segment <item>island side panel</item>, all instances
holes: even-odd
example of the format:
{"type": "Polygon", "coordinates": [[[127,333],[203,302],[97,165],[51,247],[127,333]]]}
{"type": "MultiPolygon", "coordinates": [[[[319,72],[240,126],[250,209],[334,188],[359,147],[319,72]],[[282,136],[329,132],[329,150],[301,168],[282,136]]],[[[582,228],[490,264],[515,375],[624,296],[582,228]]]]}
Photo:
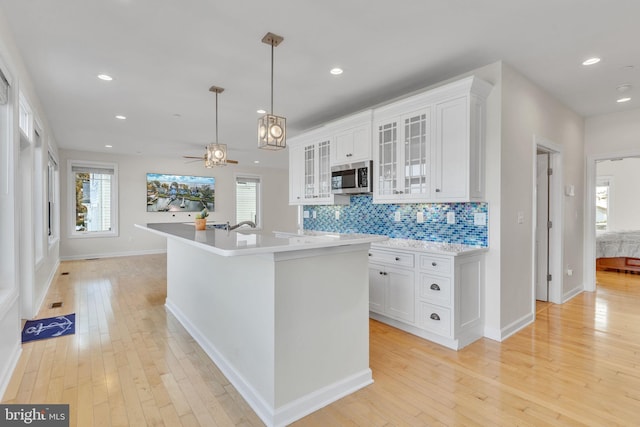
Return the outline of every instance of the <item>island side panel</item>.
{"type": "MultiPolygon", "coordinates": [[[[200,343],[206,349],[206,345],[212,346],[216,351],[242,380],[250,392],[259,396],[258,404],[269,412],[274,409],[274,261],[264,256],[223,257],[168,237],[167,242],[167,307],[177,308],[188,321],[208,343],[200,343]]],[[[247,399],[251,401],[251,396],[245,395],[241,384],[234,384],[247,399]]]]}
{"type": "MultiPolygon", "coordinates": [[[[368,278],[368,254],[369,244],[325,249],[320,253],[308,258],[281,260],[276,255],[276,309],[275,313],[276,353],[276,408],[324,388],[337,386],[334,391],[343,392],[349,378],[357,378],[357,386],[351,381],[347,394],[372,382],[369,365],[368,278]]],[[[342,395],[325,396],[325,405],[343,396],[342,395]]]]}

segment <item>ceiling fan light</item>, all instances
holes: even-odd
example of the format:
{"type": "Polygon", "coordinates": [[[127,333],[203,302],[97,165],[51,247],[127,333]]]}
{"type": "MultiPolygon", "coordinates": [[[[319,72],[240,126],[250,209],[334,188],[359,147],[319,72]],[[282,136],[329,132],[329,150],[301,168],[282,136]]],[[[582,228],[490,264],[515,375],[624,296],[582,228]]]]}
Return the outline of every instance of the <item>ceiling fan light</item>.
{"type": "Polygon", "coordinates": [[[259,148],[264,149],[277,150],[286,148],[286,119],[283,117],[268,114],[258,119],[258,144],[259,148]]]}
{"type": "Polygon", "coordinates": [[[225,166],[227,163],[227,144],[212,143],[206,146],[205,163],[205,167],[210,168],[217,166],[225,166]]]}

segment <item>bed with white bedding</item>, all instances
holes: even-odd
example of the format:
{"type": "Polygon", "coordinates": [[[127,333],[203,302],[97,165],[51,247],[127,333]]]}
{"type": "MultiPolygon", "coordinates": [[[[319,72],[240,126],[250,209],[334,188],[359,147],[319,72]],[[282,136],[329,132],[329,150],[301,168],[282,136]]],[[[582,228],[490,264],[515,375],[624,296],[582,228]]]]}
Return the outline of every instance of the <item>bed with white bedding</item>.
{"type": "Polygon", "coordinates": [[[607,270],[612,269],[619,270],[640,272],[640,231],[634,230],[630,231],[623,231],[601,232],[597,233],[596,238],[596,266],[597,270],[607,270]]]}

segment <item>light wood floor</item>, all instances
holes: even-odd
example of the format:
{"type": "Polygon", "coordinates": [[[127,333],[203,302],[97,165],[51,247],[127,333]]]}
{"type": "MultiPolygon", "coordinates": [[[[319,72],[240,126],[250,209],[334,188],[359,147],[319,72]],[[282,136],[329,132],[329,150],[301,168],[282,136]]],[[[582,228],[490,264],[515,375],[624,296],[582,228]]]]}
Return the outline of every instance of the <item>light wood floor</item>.
{"type": "MultiPolygon", "coordinates": [[[[452,351],[371,320],[370,362],[376,383],[298,421],[294,426],[433,426],[450,425],[491,426],[589,425],[593,426],[640,425],[640,276],[598,271],[598,290],[594,293],[583,293],[564,305],[538,305],[536,322],[501,344],[484,338],[460,351],[452,351]]],[[[59,274],[38,317],[76,312],[78,325],[75,335],[24,344],[21,359],[2,403],[70,403],[72,426],[142,426],[146,425],[185,426],[259,426],[263,424],[194,341],[163,307],[165,292],[165,258],[161,255],[61,263],[59,274]],[[48,309],[50,302],[65,301],[62,309],[48,309]]]]}

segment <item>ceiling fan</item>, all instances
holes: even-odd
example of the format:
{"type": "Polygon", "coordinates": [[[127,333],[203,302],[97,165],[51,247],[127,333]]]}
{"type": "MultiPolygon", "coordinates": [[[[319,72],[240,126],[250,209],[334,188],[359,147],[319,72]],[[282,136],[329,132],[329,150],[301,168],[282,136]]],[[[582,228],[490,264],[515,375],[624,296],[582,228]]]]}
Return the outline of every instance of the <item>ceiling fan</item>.
{"type": "MultiPolygon", "coordinates": [[[[208,157],[208,153],[207,150],[203,156],[182,156],[183,158],[188,159],[194,159],[201,160],[205,162],[206,162],[208,157]]],[[[233,164],[238,164],[238,161],[236,160],[226,159],[226,163],[233,164]]]]}
{"type": "Polygon", "coordinates": [[[215,122],[216,136],[215,143],[208,144],[205,148],[206,150],[204,156],[200,157],[186,156],[182,157],[189,159],[200,159],[204,161],[205,167],[210,168],[217,166],[224,166],[227,164],[238,164],[238,161],[227,159],[227,145],[218,143],[218,95],[224,91],[224,88],[216,86],[211,86],[209,91],[215,93],[216,98],[215,122]]]}

